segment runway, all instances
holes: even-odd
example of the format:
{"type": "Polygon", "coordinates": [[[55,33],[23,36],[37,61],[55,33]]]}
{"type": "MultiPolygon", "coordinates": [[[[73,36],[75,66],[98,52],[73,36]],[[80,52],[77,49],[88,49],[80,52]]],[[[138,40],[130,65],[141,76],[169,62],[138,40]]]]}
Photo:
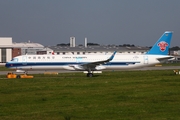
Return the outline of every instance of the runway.
{"type": "MultiPolygon", "coordinates": [[[[153,67],[147,67],[136,69],[122,70],[117,70],[120,71],[125,71],[140,70],[180,70],[180,66],[157,66],[153,67]]],[[[78,72],[84,72],[82,71],[73,71],[61,70],[58,70],[54,71],[28,71],[28,74],[44,74],[46,72],[52,72],[63,73],[78,72]]],[[[17,73],[14,71],[10,70],[8,71],[0,71],[0,75],[5,75],[9,72],[17,73]]]]}

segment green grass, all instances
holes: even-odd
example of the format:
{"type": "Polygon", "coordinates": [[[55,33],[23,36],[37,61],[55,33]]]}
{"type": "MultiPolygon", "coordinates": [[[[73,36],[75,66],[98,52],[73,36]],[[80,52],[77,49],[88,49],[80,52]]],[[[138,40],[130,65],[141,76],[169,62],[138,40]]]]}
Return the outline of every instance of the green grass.
{"type": "Polygon", "coordinates": [[[0,66],[0,71],[6,71],[11,70],[9,69],[4,66],[0,66]]]}
{"type": "Polygon", "coordinates": [[[85,74],[79,73],[70,73],[55,75],[34,75],[35,78],[31,79],[5,79],[1,75],[0,84],[0,119],[7,120],[33,120],[42,120],[91,120],[164,120],[175,120],[180,119],[180,75],[175,75],[170,69],[165,71],[130,71],[108,72],[103,72],[103,74],[98,74],[91,78],[85,77],[85,74]]]}

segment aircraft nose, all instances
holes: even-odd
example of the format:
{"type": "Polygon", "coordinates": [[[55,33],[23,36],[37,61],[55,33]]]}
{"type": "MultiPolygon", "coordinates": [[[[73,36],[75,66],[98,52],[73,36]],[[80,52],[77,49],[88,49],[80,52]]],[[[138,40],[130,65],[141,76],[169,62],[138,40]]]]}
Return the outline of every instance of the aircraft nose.
{"type": "Polygon", "coordinates": [[[5,67],[9,68],[10,64],[7,62],[5,65],[5,67]]]}

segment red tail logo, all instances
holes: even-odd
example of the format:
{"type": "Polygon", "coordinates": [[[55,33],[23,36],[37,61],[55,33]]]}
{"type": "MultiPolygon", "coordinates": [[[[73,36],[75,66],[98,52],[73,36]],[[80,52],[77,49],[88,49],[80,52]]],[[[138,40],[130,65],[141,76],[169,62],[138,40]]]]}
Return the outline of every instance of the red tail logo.
{"type": "Polygon", "coordinates": [[[160,49],[163,53],[165,51],[167,46],[168,46],[168,43],[164,41],[162,41],[157,44],[160,48],[160,49]]]}

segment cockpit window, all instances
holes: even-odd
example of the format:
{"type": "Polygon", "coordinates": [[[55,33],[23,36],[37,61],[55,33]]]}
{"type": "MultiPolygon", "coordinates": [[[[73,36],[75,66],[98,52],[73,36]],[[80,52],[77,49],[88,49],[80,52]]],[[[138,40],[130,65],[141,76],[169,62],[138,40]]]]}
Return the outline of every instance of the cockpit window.
{"type": "Polygon", "coordinates": [[[18,62],[18,58],[14,58],[10,61],[17,62],[18,62]]]}

